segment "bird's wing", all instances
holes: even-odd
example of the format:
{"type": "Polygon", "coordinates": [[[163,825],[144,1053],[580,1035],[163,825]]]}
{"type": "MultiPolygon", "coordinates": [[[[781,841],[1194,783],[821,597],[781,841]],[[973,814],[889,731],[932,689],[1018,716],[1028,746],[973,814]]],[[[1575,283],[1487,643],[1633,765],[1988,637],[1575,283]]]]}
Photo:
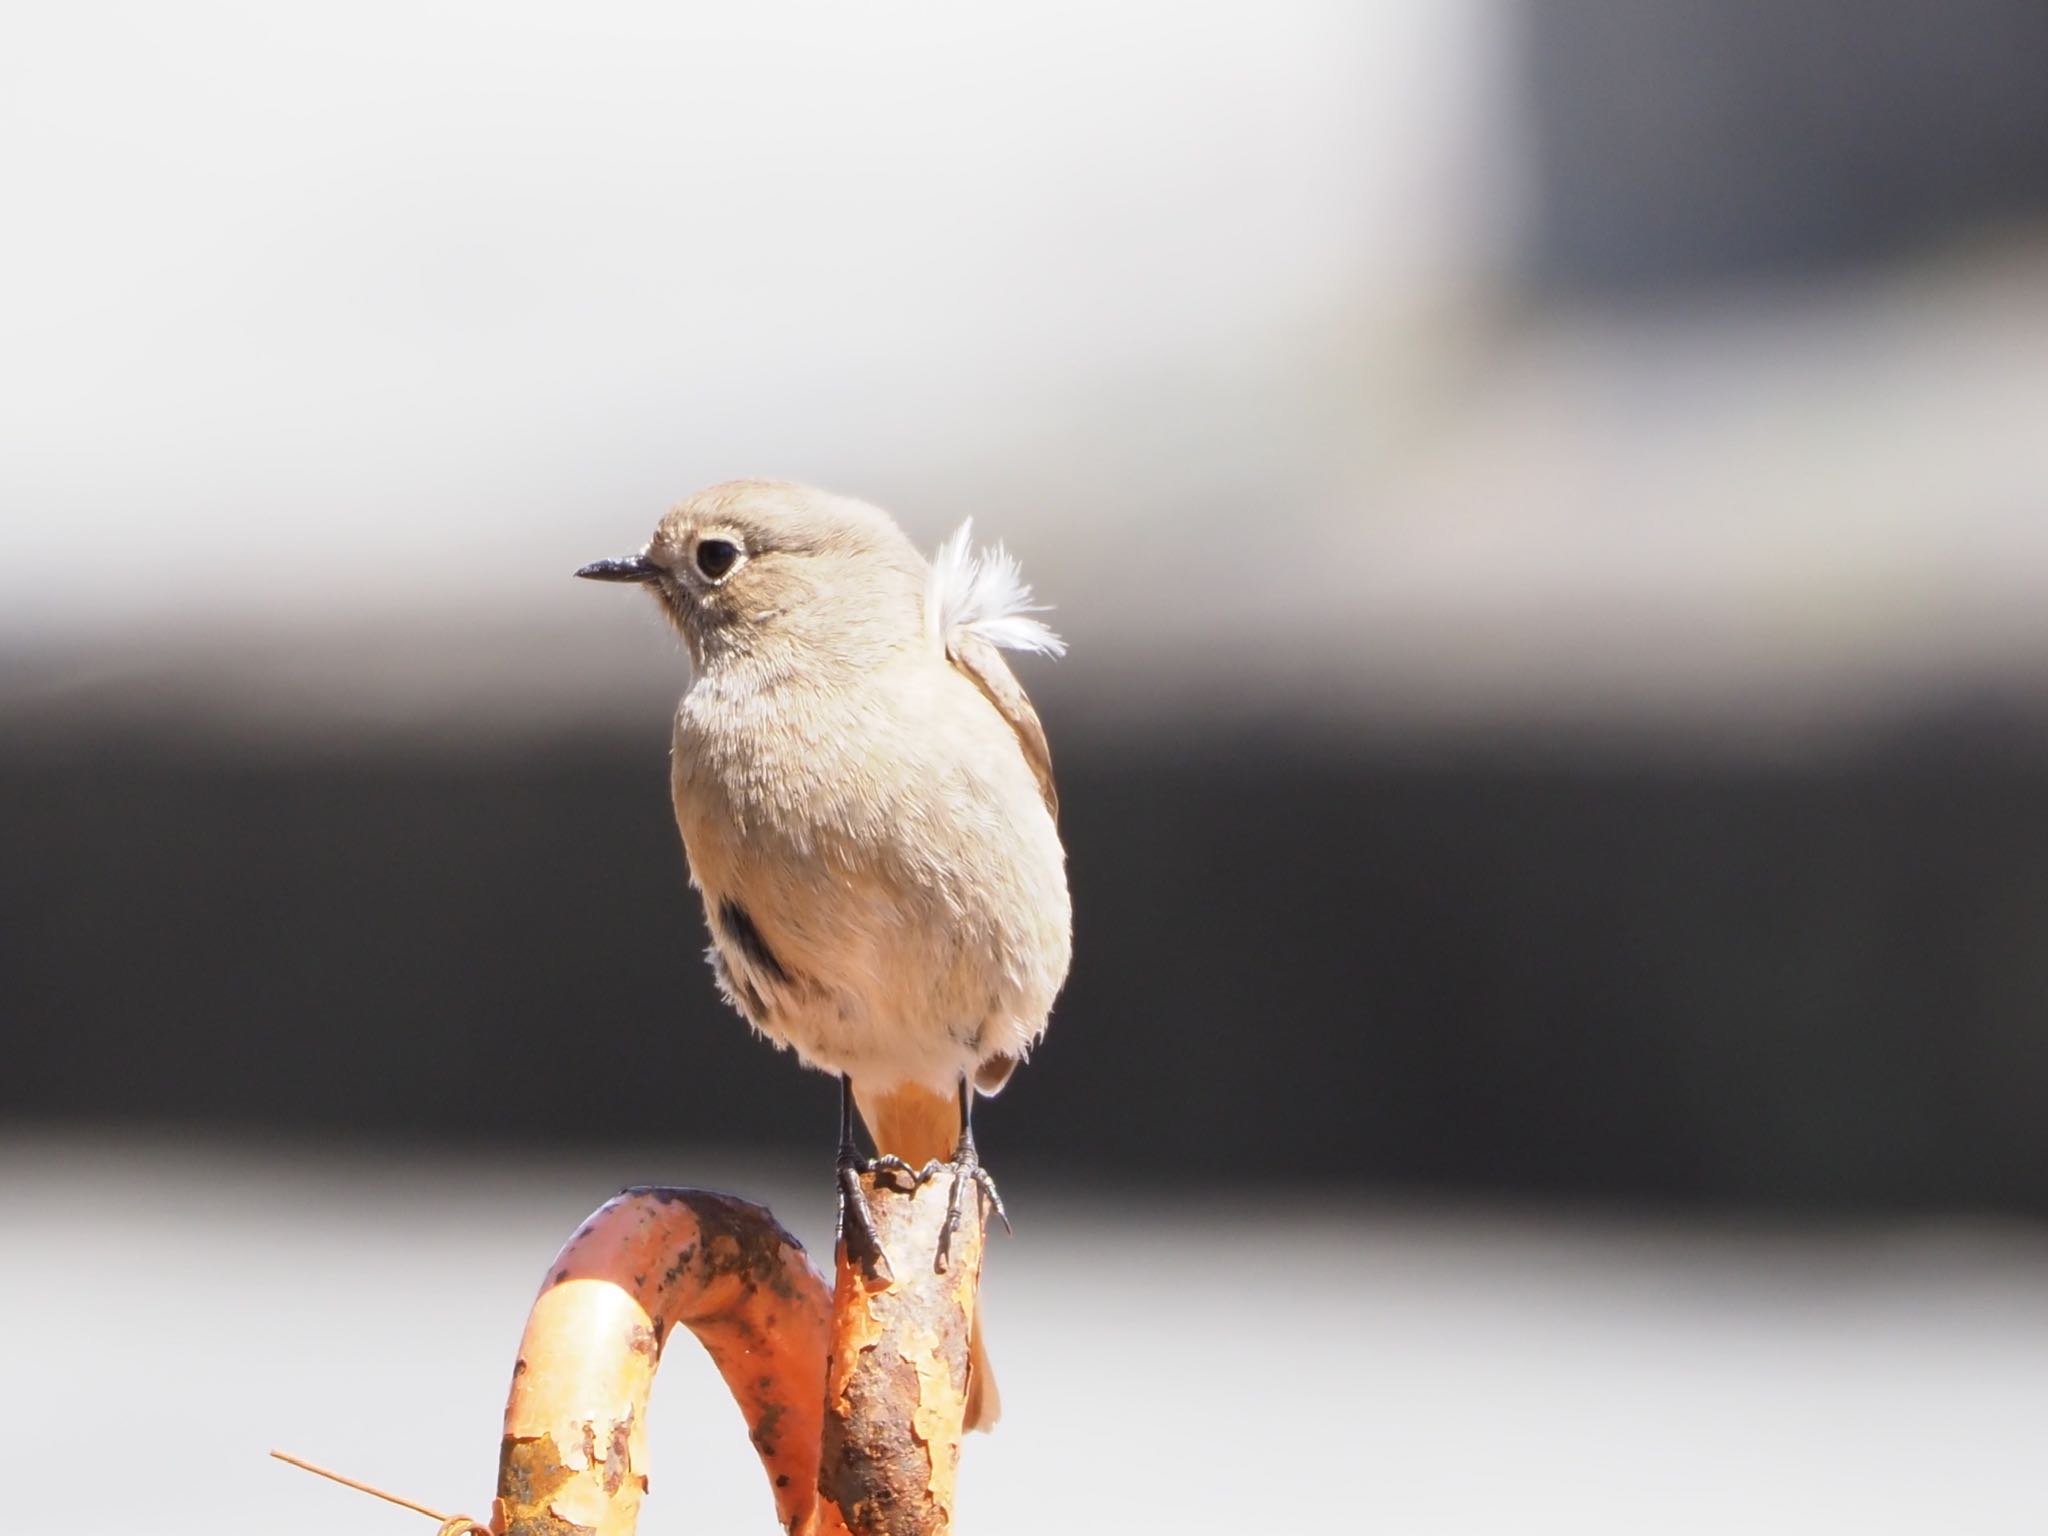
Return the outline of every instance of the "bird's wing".
{"type": "Polygon", "coordinates": [[[1013,729],[1037,780],[1048,810],[1057,818],[1058,804],[1048,745],[1039,717],[1017,679],[992,642],[968,630],[949,638],[946,655],[955,667],[973,682],[1013,729]]]}

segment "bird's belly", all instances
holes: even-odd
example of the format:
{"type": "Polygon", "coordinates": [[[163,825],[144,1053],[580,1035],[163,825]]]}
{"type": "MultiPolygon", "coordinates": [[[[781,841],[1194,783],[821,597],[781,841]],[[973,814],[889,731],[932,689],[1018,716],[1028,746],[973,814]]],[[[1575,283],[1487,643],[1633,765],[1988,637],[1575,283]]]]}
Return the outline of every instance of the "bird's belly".
{"type": "Polygon", "coordinates": [[[1002,974],[1000,949],[977,924],[952,922],[922,892],[883,888],[841,876],[783,883],[748,881],[748,888],[706,897],[707,912],[714,937],[713,964],[726,995],[760,1032],[820,1070],[886,1085],[912,1081],[947,1091],[992,1053],[1017,1054],[1029,1043],[1004,1023],[1018,1012],[1002,974]]]}
{"type": "Polygon", "coordinates": [[[761,1032],[792,1051],[809,1066],[863,1083],[891,1086],[917,1081],[935,1091],[945,1091],[973,1073],[982,1056],[971,1040],[941,1026],[867,1009],[843,1010],[838,999],[805,1000],[770,1014],[761,1032]]]}

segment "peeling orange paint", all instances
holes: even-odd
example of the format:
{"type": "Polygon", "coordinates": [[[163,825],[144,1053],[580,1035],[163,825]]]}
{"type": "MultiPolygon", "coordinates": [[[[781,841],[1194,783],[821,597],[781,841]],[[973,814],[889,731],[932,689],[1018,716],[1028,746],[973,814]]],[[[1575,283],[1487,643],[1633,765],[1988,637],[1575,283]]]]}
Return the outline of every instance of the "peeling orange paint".
{"type": "Polygon", "coordinates": [[[825,1284],[799,1246],[761,1206],[704,1190],[628,1189],[594,1213],[557,1257],[529,1316],[507,1405],[492,1528],[503,1536],[630,1536],[647,1486],[645,1425],[648,1399],[663,1343],[679,1325],[703,1343],[737,1401],[773,1489],[777,1513],[787,1530],[806,1530],[813,1515],[829,1303],[825,1284]]]}
{"type": "Polygon", "coordinates": [[[879,1283],[838,1253],[832,1293],[798,1245],[760,1205],[702,1190],[628,1189],[594,1213],[558,1255],[529,1315],[508,1400],[491,1528],[495,1536],[632,1536],[647,1486],[645,1425],[648,1398],[664,1344],[677,1326],[688,1328],[710,1355],[739,1407],[772,1488],[777,1516],[790,1536],[930,1536],[950,1530],[968,1384],[968,1357],[985,1231],[979,1195],[969,1201],[942,1274],[935,1263],[952,1181],[945,1171],[911,1189],[867,1175],[863,1181],[895,1278],[879,1283]]]}
{"type": "Polygon", "coordinates": [[[820,1466],[820,1514],[837,1517],[861,1536],[923,1536],[951,1530],[956,1475],[967,1402],[969,1341],[980,1270],[984,1232],[978,1194],[968,1202],[943,1275],[936,1268],[938,1240],[951,1194],[951,1177],[943,1172],[906,1194],[890,1182],[863,1179],[895,1279],[877,1289],[841,1250],[837,1257],[831,1354],[826,1373],[824,1438],[820,1466]]]}

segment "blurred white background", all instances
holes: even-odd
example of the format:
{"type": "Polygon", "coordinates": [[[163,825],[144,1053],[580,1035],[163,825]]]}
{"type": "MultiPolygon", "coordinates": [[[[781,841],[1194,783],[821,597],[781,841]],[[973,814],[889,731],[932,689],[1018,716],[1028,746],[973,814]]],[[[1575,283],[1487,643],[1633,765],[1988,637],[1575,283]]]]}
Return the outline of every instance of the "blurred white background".
{"type": "Polygon", "coordinates": [[[1724,284],[1658,304],[1531,300],[1531,113],[1515,58],[1532,15],[1506,0],[1409,0],[1381,6],[918,8],[884,18],[830,7],[354,7],[344,11],[213,4],[14,8],[0,38],[0,150],[12,235],[0,251],[0,626],[13,698],[44,705],[175,689],[203,707],[294,718],[310,707],[427,724],[462,700],[465,719],[531,727],[585,708],[600,666],[610,706],[638,710],[676,687],[675,660],[566,577],[583,560],[636,547],[663,508],[700,483],[748,472],[813,479],[890,504],[928,541],[971,512],[1015,547],[1091,662],[1047,686],[1137,707],[1229,711],[1217,688],[1400,717],[1840,720],[1957,674],[2024,689],[2048,640],[2048,236],[1925,242],[1902,262],[1844,280],[1724,284]]]}
{"type": "MultiPolygon", "coordinates": [[[[1003,1424],[965,1446],[958,1508],[962,1528],[998,1535],[1046,1530],[1526,1532],[2024,1532],[2037,1527],[2040,1388],[2048,1373],[2048,1242],[1978,1223],[1824,1233],[1376,1207],[1345,1197],[1183,1199],[1071,1187],[1010,1189],[1020,1232],[991,1246],[983,1294],[1006,1401],[1003,1424]]],[[[0,1433],[21,1468],[10,1511],[21,1529],[116,1533],[145,1528],[421,1536],[429,1522],[264,1459],[274,1445],[450,1512],[487,1515],[506,1386],[527,1308],[555,1250],[591,1209],[627,1179],[737,1187],[771,1204],[816,1254],[829,1253],[830,1182],[754,1162],[665,1167],[653,1153],[533,1162],[308,1161],[187,1147],[12,1141],[0,1157],[41,1176],[0,1185],[9,1250],[33,1261],[0,1266],[0,1433]]],[[[648,1531],[773,1531],[773,1506],[737,1411],[693,1339],[680,1330],[666,1350],[650,1413],[648,1531]]]]}
{"type": "MultiPolygon", "coordinates": [[[[468,632],[544,668],[556,636],[608,630],[566,572],[594,553],[637,546],[662,509],[698,484],[747,472],[814,479],[891,503],[931,538],[971,511],[1018,546],[1083,628],[1201,635],[1223,553],[1190,531],[1293,527],[1335,550],[1353,450],[1414,372],[1386,354],[1471,305],[1502,221],[1485,162],[1500,146],[1484,12],[1468,4],[1191,12],[1171,6],[901,12],[888,21],[838,8],[625,6],[601,17],[550,7],[306,10],[203,5],[52,8],[12,16],[0,89],[14,230],[1,269],[8,558],[0,566],[0,621],[13,645],[80,640],[105,647],[317,639],[370,618],[431,636],[417,661],[448,664],[442,631],[468,632]]],[[[1242,578],[1277,583],[1281,564],[1259,561],[1242,578]]],[[[1297,536],[1288,566],[1315,570],[1297,536]]]]}

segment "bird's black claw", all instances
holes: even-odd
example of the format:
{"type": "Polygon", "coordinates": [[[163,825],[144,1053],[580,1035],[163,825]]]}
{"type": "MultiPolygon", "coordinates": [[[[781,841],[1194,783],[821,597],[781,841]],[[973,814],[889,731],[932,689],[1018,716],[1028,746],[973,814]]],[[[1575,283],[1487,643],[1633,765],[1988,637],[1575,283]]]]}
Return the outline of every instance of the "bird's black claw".
{"type": "Polygon", "coordinates": [[[861,1165],[851,1161],[842,1161],[837,1169],[838,1199],[838,1238],[851,1262],[858,1265],[867,1279],[884,1286],[894,1283],[893,1271],[883,1249],[866,1192],[860,1181],[861,1165]]]}
{"type": "Polygon", "coordinates": [[[952,1243],[964,1214],[966,1188],[971,1184],[1003,1223],[1006,1233],[1013,1230],[993,1178],[981,1164],[972,1147],[968,1146],[960,1150],[951,1166],[953,1178],[946,1217],[940,1230],[935,1258],[935,1272],[943,1274],[950,1269],[952,1243]]]}
{"type": "Polygon", "coordinates": [[[978,1163],[975,1170],[975,1178],[982,1192],[986,1197],[995,1214],[1002,1224],[1006,1235],[1015,1235],[1000,1194],[993,1179],[978,1163]]]}
{"type": "Polygon", "coordinates": [[[855,1165],[856,1171],[878,1177],[885,1176],[890,1184],[901,1192],[911,1192],[929,1176],[927,1172],[913,1168],[901,1158],[893,1154],[883,1154],[855,1165]]]}

